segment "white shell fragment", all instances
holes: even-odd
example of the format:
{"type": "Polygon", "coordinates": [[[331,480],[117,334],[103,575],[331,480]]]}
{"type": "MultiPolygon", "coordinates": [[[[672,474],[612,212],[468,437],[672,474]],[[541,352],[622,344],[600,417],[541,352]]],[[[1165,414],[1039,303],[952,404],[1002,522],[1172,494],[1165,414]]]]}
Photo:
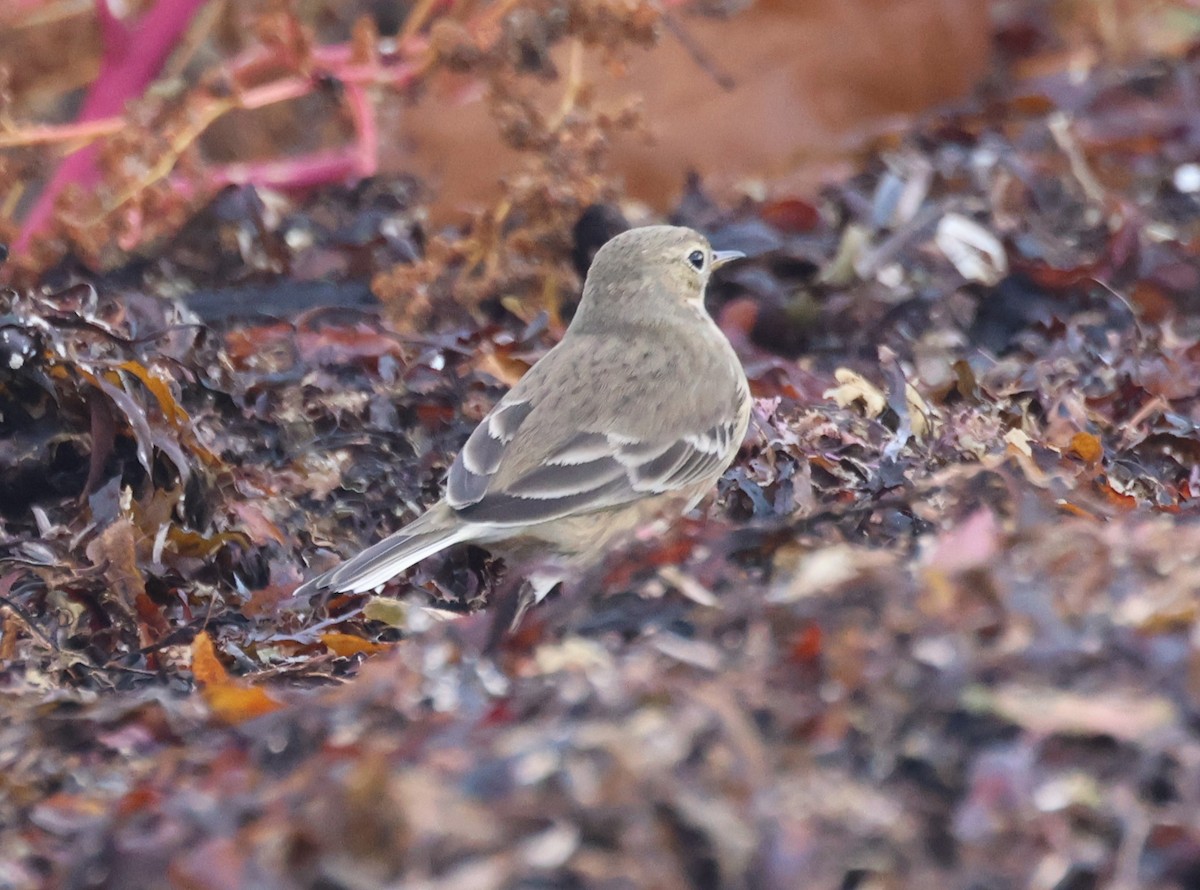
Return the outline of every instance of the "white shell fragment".
{"type": "Polygon", "coordinates": [[[935,244],[964,278],[991,286],[999,282],[1008,272],[1007,258],[1003,246],[997,237],[981,225],[965,216],[955,213],[948,213],[940,220],[935,235],[935,244]]]}

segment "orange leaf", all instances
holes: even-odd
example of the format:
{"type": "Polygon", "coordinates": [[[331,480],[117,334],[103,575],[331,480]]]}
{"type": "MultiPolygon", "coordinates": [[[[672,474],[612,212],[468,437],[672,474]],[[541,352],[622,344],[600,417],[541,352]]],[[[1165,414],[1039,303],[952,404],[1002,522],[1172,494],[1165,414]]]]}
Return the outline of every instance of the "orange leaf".
{"type": "Polygon", "coordinates": [[[229,683],[229,677],[227,672],[216,656],[214,644],[206,631],[201,631],[194,639],[191,647],[192,661],[192,672],[198,682],[204,685],[215,685],[229,683]]]}
{"type": "Polygon", "coordinates": [[[251,542],[245,534],[237,531],[220,532],[210,536],[171,525],[168,529],[167,539],[172,543],[176,552],[185,557],[203,557],[210,556],[228,544],[236,544],[248,550],[251,542]]]}
{"type": "Polygon", "coordinates": [[[1082,507],[1064,500],[1061,500],[1056,503],[1060,510],[1071,515],[1081,518],[1094,520],[1097,519],[1096,515],[1082,507]]]}
{"type": "Polygon", "coordinates": [[[483,354],[478,363],[477,368],[510,387],[515,385],[529,369],[528,363],[511,357],[504,353],[496,351],[490,351],[483,354]]]}
{"type": "Polygon", "coordinates": [[[320,640],[326,647],[339,656],[350,657],[360,653],[373,654],[389,649],[388,645],[370,641],[354,635],[340,632],[329,632],[320,635],[320,640]]]}
{"type": "Polygon", "coordinates": [[[246,685],[231,679],[216,655],[215,647],[209,635],[203,631],[195,637],[192,646],[192,672],[201,686],[201,691],[207,705],[215,717],[227,723],[237,723],[260,716],[278,709],[283,705],[260,688],[246,685]]]}
{"type": "Polygon", "coordinates": [[[144,366],[134,361],[122,362],[118,367],[136,376],[155,398],[166,420],[174,426],[178,427],[189,419],[187,412],[179,405],[166,382],[152,373],[144,366]]]}
{"type": "Polygon", "coordinates": [[[1098,462],[1103,455],[1103,447],[1098,437],[1089,433],[1079,432],[1074,434],[1071,440],[1069,450],[1089,464],[1098,462]]]}
{"type": "Polygon", "coordinates": [[[204,687],[202,691],[207,705],[216,717],[226,723],[238,723],[261,716],[279,709],[282,705],[262,689],[258,687],[229,684],[204,687]]]}
{"type": "Polygon", "coordinates": [[[1137,507],[1137,499],[1133,496],[1116,491],[1112,486],[1105,481],[1099,483],[1100,492],[1105,496],[1109,503],[1122,509],[1131,510],[1137,507]]]}

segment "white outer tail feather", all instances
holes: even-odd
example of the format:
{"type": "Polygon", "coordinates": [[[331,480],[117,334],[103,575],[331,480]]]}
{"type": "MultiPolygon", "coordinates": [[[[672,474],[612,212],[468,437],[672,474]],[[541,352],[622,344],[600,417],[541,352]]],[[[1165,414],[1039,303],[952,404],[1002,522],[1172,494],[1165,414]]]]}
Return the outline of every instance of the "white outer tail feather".
{"type": "Polygon", "coordinates": [[[392,535],[298,588],[296,594],[307,595],[322,589],[337,593],[364,593],[375,589],[415,564],[448,547],[480,537],[480,527],[465,523],[442,523],[445,519],[435,512],[435,507],[392,535]]]}
{"type": "MultiPolygon", "coordinates": [[[[444,534],[434,536],[422,545],[412,550],[398,553],[380,563],[364,573],[351,573],[347,581],[335,580],[331,587],[341,593],[363,593],[374,589],[424,559],[454,544],[464,542],[472,537],[468,529],[460,527],[456,529],[447,529],[444,534]]],[[[373,548],[369,548],[360,555],[369,558],[373,548]]],[[[388,538],[374,546],[379,546],[388,543],[388,538]]],[[[423,536],[414,536],[414,543],[423,536]]],[[[351,563],[347,563],[342,569],[350,567],[351,563]]]]}

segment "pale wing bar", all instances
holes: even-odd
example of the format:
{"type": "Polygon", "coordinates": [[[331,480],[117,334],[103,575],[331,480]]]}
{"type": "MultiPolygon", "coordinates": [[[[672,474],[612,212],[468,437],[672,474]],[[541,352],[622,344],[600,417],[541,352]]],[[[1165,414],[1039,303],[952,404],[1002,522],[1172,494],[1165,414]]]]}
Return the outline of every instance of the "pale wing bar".
{"type": "Polygon", "coordinates": [[[664,493],[686,487],[720,470],[728,461],[733,430],[732,424],[719,424],[703,434],[685,436],[648,460],[631,460],[624,451],[617,456],[629,469],[634,490],[640,492],[664,493]]]}
{"type": "MultiPolygon", "coordinates": [[[[669,442],[643,442],[615,433],[580,433],[537,468],[509,485],[505,491],[486,491],[486,487],[500,460],[484,462],[483,457],[491,457],[492,441],[483,441],[468,459],[471,441],[451,471],[448,501],[466,520],[499,526],[518,525],[546,521],[629,502],[645,494],[663,494],[683,489],[719,472],[728,461],[734,432],[733,424],[720,424],[701,434],[691,434],[669,442]],[[491,466],[487,477],[474,472],[491,466]],[[480,483],[485,490],[476,495],[480,483]],[[470,494],[470,500],[460,496],[470,494]]],[[[471,439],[475,439],[488,424],[482,424],[471,439]]],[[[498,439],[487,433],[488,440],[498,439]]]]}
{"type": "Polygon", "coordinates": [[[448,475],[446,501],[452,508],[459,509],[477,503],[484,497],[492,477],[499,467],[506,449],[521,425],[533,409],[532,403],[521,401],[506,402],[502,401],[474,431],[450,468],[448,475]]]}

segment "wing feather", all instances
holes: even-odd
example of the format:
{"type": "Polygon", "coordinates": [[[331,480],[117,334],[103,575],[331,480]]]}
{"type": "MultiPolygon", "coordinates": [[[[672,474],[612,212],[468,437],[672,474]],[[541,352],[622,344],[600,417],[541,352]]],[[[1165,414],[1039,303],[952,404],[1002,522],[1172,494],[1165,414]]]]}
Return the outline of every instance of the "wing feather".
{"type": "Polygon", "coordinates": [[[613,481],[626,476],[626,470],[613,456],[609,456],[585,463],[547,463],[523,476],[506,488],[506,493],[513,496],[546,500],[572,496],[577,494],[595,491],[613,481]]]}
{"type": "Polygon", "coordinates": [[[446,500],[451,507],[458,509],[476,503],[485,496],[492,478],[500,467],[508,446],[534,407],[530,402],[516,400],[502,400],[476,428],[451,466],[448,474],[446,500]]]}
{"type": "Polygon", "coordinates": [[[499,488],[492,483],[509,456],[509,446],[518,436],[522,423],[535,411],[532,402],[503,403],[476,429],[450,469],[446,500],[463,519],[499,527],[525,525],[620,505],[650,494],[662,494],[689,488],[722,471],[732,457],[731,443],[736,433],[732,421],[676,438],[642,440],[621,431],[582,431],[553,449],[538,465],[499,488]]]}

